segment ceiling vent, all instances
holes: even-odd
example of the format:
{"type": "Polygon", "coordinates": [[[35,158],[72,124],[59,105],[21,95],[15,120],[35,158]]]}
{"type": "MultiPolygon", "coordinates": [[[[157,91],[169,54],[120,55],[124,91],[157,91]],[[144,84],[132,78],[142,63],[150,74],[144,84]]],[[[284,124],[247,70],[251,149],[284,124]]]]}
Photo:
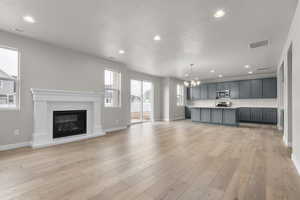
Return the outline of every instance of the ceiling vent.
{"type": "Polygon", "coordinates": [[[263,47],[264,46],[268,46],[269,42],[268,40],[262,40],[264,41],[260,41],[252,43],[249,44],[249,47],[253,49],[256,48],[263,47]]]}

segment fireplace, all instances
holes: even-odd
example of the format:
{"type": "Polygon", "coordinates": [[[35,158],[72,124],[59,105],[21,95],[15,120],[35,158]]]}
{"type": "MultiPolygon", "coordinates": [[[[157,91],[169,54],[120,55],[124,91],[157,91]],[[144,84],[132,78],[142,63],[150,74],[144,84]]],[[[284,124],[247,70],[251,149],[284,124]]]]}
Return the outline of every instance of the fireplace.
{"type": "Polygon", "coordinates": [[[77,135],[86,134],[87,134],[87,111],[85,110],[71,110],[69,111],[53,111],[53,138],[58,138],[77,135]]]}

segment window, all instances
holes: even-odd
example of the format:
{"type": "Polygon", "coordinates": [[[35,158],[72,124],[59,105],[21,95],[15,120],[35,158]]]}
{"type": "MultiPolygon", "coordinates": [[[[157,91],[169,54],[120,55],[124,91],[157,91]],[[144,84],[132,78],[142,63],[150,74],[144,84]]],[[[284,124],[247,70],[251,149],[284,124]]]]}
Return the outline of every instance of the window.
{"type": "Polygon", "coordinates": [[[120,107],[121,105],[121,73],[112,71],[110,70],[104,70],[104,86],[105,84],[104,105],[106,107],[120,107]]]}
{"type": "Polygon", "coordinates": [[[184,86],[180,84],[177,84],[177,92],[176,94],[177,106],[184,106],[184,86]]]}
{"type": "Polygon", "coordinates": [[[19,69],[19,55],[18,51],[13,49],[5,48],[0,47],[0,108],[16,108],[19,102],[18,101],[18,95],[19,69]]]}

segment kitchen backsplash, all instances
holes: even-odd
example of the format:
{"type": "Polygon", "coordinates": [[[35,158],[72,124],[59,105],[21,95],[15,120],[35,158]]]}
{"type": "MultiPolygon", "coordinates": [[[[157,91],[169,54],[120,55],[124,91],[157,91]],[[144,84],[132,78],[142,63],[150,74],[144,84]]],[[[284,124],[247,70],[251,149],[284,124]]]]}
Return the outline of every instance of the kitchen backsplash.
{"type": "MultiPolygon", "coordinates": [[[[277,99],[230,99],[231,102],[233,107],[264,107],[269,108],[269,107],[273,108],[277,108],[277,99]]],[[[188,105],[195,106],[202,106],[206,107],[215,106],[217,102],[221,101],[223,100],[199,100],[197,101],[191,101],[187,102],[188,105]]]]}

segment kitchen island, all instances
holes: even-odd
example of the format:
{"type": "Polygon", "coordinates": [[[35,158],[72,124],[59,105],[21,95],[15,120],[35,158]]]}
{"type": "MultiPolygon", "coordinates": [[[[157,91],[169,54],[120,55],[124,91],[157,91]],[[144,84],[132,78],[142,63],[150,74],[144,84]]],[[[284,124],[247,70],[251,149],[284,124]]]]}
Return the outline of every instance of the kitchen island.
{"type": "Polygon", "coordinates": [[[191,113],[191,120],[194,122],[210,123],[215,124],[228,125],[235,126],[239,126],[238,113],[238,109],[240,108],[232,107],[202,107],[192,106],[190,107],[191,113]]]}

